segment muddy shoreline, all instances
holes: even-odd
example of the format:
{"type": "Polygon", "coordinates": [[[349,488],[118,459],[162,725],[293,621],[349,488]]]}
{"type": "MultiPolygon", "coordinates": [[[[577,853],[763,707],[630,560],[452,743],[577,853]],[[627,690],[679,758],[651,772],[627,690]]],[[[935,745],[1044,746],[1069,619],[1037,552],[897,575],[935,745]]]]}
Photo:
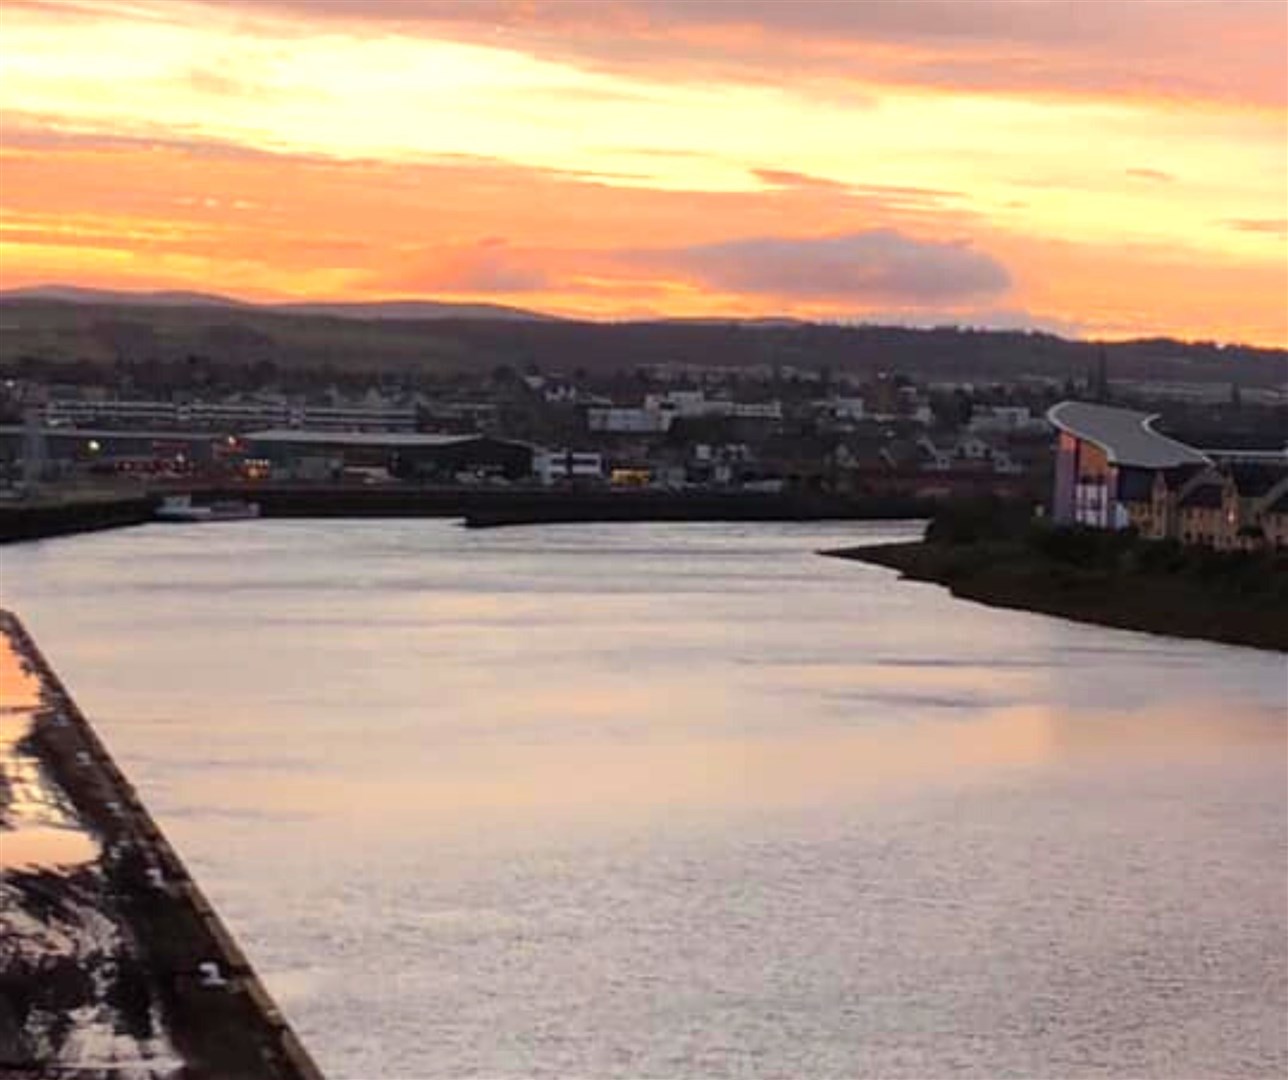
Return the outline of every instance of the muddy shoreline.
{"type": "Polygon", "coordinates": [[[1288,620],[1280,606],[1168,575],[1119,578],[1108,572],[1078,572],[1056,562],[1035,556],[1029,548],[1011,542],[954,547],[921,541],[831,550],[819,554],[870,563],[899,571],[903,578],[946,586],[953,596],[997,607],[1034,612],[1102,626],[1288,652],[1288,620]]]}
{"type": "Polygon", "coordinates": [[[322,1076],[179,858],[16,616],[0,611],[0,645],[9,654],[5,691],[7,719],[27,722],[16,738],[0,747],[5,784],[0,809],[0,1068],[7,1075],[67,1075],[126,1078],[181,1077],[190,1080],[309,1080],[322,1076]],[[39,848],[44,837],[22,826],[48,822],[47,834],[82,837],[87,850],[78,857],[39,848]]]}

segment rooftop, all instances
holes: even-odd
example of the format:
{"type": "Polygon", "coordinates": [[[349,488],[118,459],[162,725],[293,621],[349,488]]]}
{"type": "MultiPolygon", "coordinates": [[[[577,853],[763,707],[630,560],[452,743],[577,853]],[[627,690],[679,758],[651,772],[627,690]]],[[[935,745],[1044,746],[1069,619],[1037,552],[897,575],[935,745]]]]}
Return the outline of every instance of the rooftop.
{"type": "MultiPolygon", "coordinates": [[[[59,427],[42,426],[35,429],[38,434],[49,439],[98,440],[146,440],[176,442],[215,442],[223,438],[225,433],[212,430],[195,431],[172,429],[154,429],[59,427]]],[[[23,436],[28,430],[22,424],[2,424],[0,428],[0,436],[23,436]]]]}
{"type": "Polygon", "coordinates": [[[1167,489],[1173,491],[1179,491],[1194,476],[1206,467],[1198,463],[1187,463],[1182,465],[1166,469],[1159,472],[1167,489]]]}
{"type": "Polygon", "coordinates": [[[1240,462],[1230,465],[1228,471],[1234,481],[1236,489],[1241,496],[1246,498],[1265,496],[1288,475],[1288,470],[1282,465],[1272,465],[1257,463],[1240,462]]]}
{"type": "Polygon", "coordinates": [[[476,435],[380,432],[366,432],[311,430],[288,428],[272,428],[241,434],[243,440],[255,443],[297,444],[338,446],[343,445],[400,448],[444,446],[477,440],[483,436],[476,435]]]}
{"type": "Polygon", "coordinates": [[[1223,492],[1221,486],[1215,483],[1201,483],[1181,497],[1179,504],[1180,508],[1220,508],[1223,503],[1223,492]]]}
{"type": "Polygon", "coordinates": [[[1157,416],[1114,407],[1066,400],[1048,410],[1047,418],[1058,429],[1095,445],[1104,451],[1110,462],[1117,465],[1159,469],[1188,464],[1207,464],[1208,460],[1202,452],[1154,431],[1151,425],[1157,416]]]}

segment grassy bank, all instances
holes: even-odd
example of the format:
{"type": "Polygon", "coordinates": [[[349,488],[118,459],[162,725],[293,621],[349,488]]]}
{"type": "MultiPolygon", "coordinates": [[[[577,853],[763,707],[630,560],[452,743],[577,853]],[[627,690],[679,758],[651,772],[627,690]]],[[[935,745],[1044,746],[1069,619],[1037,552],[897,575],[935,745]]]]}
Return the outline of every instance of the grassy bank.
{"type": "Polygon", "coordinates": [[[1095,624],[1288,652],[1288,552],[1225,553],[1163,541],[1144,541],[1130,534],[1053,527],[1028,520],[1027,510],[988,504],[972,508],[956,507],[933,520],[923,542],[850,549],[826,553],[894,568],[908,578],[945,585],[955,596],[997,606],[1038,612],[1095,624]]]}

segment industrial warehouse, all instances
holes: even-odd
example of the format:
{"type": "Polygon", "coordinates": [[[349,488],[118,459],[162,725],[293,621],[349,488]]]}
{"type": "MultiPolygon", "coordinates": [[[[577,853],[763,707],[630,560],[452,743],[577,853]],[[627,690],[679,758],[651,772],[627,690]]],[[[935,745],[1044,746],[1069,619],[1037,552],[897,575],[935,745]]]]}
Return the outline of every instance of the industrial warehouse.
{"type": "Polygon", "coordinates": [[[335,481],[348,480],[375,482],[394,480],[457,482],[522,479],[533,475],[535,448],[526,443],[487,436],[390,432],[307,431],[279,428],[226,436],[200,432],[99,429],[33,429],[10,425],[0,428],[0,459],[22,462],[25,473],[60,476],[76,471],[162,477],[179,477],[213,473],[253,480],[335,481]]]}

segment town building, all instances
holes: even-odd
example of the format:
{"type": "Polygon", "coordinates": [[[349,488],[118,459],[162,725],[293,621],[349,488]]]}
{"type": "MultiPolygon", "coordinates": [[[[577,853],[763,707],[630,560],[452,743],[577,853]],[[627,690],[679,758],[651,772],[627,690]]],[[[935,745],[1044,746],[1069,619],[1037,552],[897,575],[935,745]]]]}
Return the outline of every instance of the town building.
{"type": "Polygon", "coordinates": [[[595,406],[587,409],[586,414],[588,430],[595,433],[616,434],[664,434],[669,430],[674,417],[674,413],[639,407],[605,406],[595,406]]]}
{"type": "Polygon", "coordinates": [[[566,449],[536,451],[533,458],[533,474],[544,485],[572,482],[595,482],[603,479],[605,472],[603,455],[595,451],[578,451],[566,449]]]}
{"type": "Polygon", "coordinates": [[[53,398],[43,406],[43,422],[51,428],[96,426],[116,429],[171,427],[178,429],[241,432],[257,427],[287,427],[313,430],[413,432],[417,425],[416,408],[380,402],[313,404],[289,403],[283,398],[246,401],[168,401],[103,398],[53,398]]]}
{"type": "Polygon", "coordinates": [[[1226,550],[1250,550],[1263,545],[1266,541],[1265,519],[1267,512],[1288,490],[1288,469],[1263,464],[1235,463],[1223,468],[1222,487],[1222,527],[1214,546],[1226,550]]]}
{"type": "Polygon", "coordinates": [[[1064,402],[1052,408],[1047,416],[1060,432],[1051,515],[1056,522],[1112,529],[1135,528],[1141,536],[1152,539],[1170,539],[1230,551],[1288,547],[1288,456],[1275,452],[1254,453],[1247,457],[1213,461],[1213,456],[1156,433],[1152,427],[1153,415],[1079,402],[1064,402]]]}
{"type": "Polygon", "coordinates": [[[1097,528],[1122,529],[1134,524],[1127,503],[1149,501],[1156,471],[1187,465],[1208,466],[1209,460],[1201,452],[1156,432],[1152,426],[1157,416],[1098,404],[1066,401],[1053,406],[1046,416],[1059,433],[1058,437],[1051,516],[1056,523],[1089,525],[1097,528]]]}
{"type": "Polygon", "coordinates": [[[241,438],[250,456],[269,463],[272,477],[319,480],[343,478],[346,470],[385,469],[390,476],[428,481],[451,482],[497,477],[509,480],[529,479],[533,472],[535,449],[527,443],[478,435],[304,431],[293,429],[270,429],[248,433],[241,438]]]}
{"type": "Polygon", "coordinates": [[[1288,485],[1279,485],[1283,490],[1276,489],[1279,493],[1268,495],[1261,511],[1261,526],[1266,546],[1278,549],[1288,549],[1288,485]]]}
{"type": "Polygon", "coordinates": [[[676,421],[718,418],[740,421],[752,421],[772,425],[780,423],[784,417],[780,401],[756,402],[738,402],[725,398],[707,398],[703,390],[670,390],[660,393],[648,393],[640,406],[594,405],[586,409],[587,428],[590,432],[620,434],[666,434],[676,421]]]}
{"type": "Polygon", "coordinates": [[[210,468],[226,455],[229,449],[226,438],[214,436],[211,432],[184,431],[167,429],[55,428],[40,426],[33,413],[31,423],[23,425],[0,425],[0,462],[21,462],[26,480],[32,482],[57,479],[86,473],[134,475],[140,478],[188,473],[210,468]]]}
{"type": "Polygon", "coordinates": [[[973,433],[988,434],[1035,433],[1050,432],[1050,423],[1043,417],[1033,415],[1028,406],[979,405],[974,407],[967,428],[973,433]]]}
{"type": "Polygon", "coordinates": [[[1216,547],[1221,546],[1224,517],[1223,510],[1224,494],[1221,479],[1212,472],[1204,472],[1177,495],[1176,537],[1185,543],[1216,547]]]}
{"type": "Polygon", "coordinates": [[[1157,470],[1151,483],[1149,504],[1135,501],[1128,504],[1132,517],[1131,524],[1138,529],[1141,535],[1151,539],[1162,539],[1182,536],[1179,514],[1181,493],[1187,490],[1194,478],[1208,471],[1208,467],[1197,464],[1188,464],[1170,468],[1157,470]]]}

